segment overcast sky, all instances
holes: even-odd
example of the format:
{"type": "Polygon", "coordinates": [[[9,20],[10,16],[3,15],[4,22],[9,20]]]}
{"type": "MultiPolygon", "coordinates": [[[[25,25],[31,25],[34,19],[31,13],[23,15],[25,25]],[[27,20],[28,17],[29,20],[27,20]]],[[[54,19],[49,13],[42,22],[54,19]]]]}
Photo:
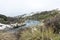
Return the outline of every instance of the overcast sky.
{"type": "Polygon", "coordinates": [[[46,10],[50,10],[58,8],[60,8],[60,0],[0,0],[0,14],[3,14],[9,16],[14,16],[21,15],[25,13],[28,13],[26,14],[33,12],[46,10]]]}

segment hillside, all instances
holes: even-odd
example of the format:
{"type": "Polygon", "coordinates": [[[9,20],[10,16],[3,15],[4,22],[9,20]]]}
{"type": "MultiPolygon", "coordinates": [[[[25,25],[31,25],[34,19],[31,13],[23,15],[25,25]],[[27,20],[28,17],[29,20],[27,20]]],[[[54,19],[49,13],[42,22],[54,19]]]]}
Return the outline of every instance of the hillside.
{"type": "Polygon", "coordinates": [[[9,24],[9,23],[16,23],[17,22],[17,23],[25,22],[25,21],[28,21],[28,22],[30,26],[22,26],[20,30],[19,27],[14,28],[11,30],[6,31],[4,30],[4,31],[2,31],[0,30],[0,34],[1,36],[0,36],[0,40],[60,40],[60,10],[43,11],[39,13],[34,13],[33,15],[25,16],[25,15],[16,16],[16,17],[8,17],[4,15],[0,15],[0,21],[1,23],[6,23],[9,24]],[[39,25],[35,25],[37,22],[36,21],[38,21],[39,23],[38,23],[39,25]],[[33,24],[31,25],[30,22],[33,24]],[[40,21],[40,20],[43,20],[43,21],[40,21]],[[29,21],[30,19],[31,21],[29,21]],[[33,23],[35,23],[34,25],[33,23]],[[35,22],[34,22],[35,21],[35,22]],[[19,30],[18,29],[19,29],[19,30]]]}
{"type": "Polygon", "coordinates": [[[32,16],[28,16],[24,18],[26,19],[37,20],[41,20],[53,17],[60,12],[57,10],[52,10],[50,11],[46,11],[38,12],[34,14],[32,16]]]}
{"type": "Polygon", "coordinates": [[[35,14],[31,13],[34,15],[30,15],[26,16],[28,14],[24,14],[19,16],[12,17],[8,17],[4,15],[0,14],[0,19],[1,21],[0,22],[3,23],[14,23],[18,22],[19,23],[23,22],[27,20],[41,20],[51,18],[55,16],[55,15],[59,13],[59,10],[53,10],[49,11],[45,11],[34,13],[35,14]]]}
{"type": "Polygon", "coordinates": [[[11,21],[12,23],[16,22],[17,19],[13,17],[8,17],[4,15],[0,14],[0,23],[9,24],[11,21]]]}

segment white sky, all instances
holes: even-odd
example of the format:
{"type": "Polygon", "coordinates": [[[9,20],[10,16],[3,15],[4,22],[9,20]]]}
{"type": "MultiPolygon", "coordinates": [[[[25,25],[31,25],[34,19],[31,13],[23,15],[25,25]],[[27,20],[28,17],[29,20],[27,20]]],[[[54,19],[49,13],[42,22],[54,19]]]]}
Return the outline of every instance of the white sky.
{"type": "Polygon", "coordinates": [[[38,11],[49,10],[53,9],[60,8],[60,0],[0,0],[0,14],[3,14],[9,16],[15,16],[20,15],[25,13],[29,13],[38,11]]]}

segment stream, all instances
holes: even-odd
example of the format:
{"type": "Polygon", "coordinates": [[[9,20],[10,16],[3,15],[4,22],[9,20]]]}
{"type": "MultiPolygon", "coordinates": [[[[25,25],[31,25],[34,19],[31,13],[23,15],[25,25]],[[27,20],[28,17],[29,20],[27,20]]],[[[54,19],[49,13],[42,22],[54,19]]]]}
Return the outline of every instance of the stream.
{"type": "Polygon", "coordinates": [[[5,31],[14,33],[20,31],[18,30],[23,29],[27,27],[36,26],[39,24],[40,24],[40,22],[35,20],[26,20],[25,23],[27,25],[23,26],[17,28],[9,29],[8,28],[3,31],[5,31]]]}

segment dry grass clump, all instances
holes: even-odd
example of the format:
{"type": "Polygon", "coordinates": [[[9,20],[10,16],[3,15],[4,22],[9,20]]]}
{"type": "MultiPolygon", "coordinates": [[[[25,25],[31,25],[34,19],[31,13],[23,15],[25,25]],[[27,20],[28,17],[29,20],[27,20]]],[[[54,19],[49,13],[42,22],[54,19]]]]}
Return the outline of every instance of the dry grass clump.
{"type": "Polygon", "coordinates": [[[31,27],[27,28],[22,31],[19,32],[18,30],[18,34],[10,32],[0,32],[0,40],[60,40],[60,35],[59,34],[55,34],[53,28],[49,27],[48,29],[43,26],[39,26],[41,27],[31,27]]]}
{"type": "Polygon", "coordinates": [[[40,30],[41,29],[36,27],[36,30],[35,27],[32,27],[34,28],[30,30],[26,30],[21,33],[23,34],[20,34],[21,36],[19,40],[60,40],[60,35],[58,34],[53,33],[53,29],[52,28],[48,28],[47,30],[42,27],[42,31],[40,30]]]}
{"type": "Polygon", "coordinates": [[[12,33],[8,32],[0,32],[0,40],[17,40],[16,36],[12,33]]]}

